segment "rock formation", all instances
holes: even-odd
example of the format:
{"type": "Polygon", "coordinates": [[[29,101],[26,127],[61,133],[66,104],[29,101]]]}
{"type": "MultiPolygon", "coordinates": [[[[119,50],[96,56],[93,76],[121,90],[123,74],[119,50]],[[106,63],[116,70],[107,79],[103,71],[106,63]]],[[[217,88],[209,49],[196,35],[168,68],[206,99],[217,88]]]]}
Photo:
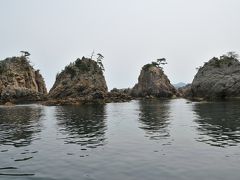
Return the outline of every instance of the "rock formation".
{"type": "Polygon", "coordinates": [[[193,80],[191,88],[191,94],[193,98],[197,98],[212,99],[220,98],[235,97],[240,96],[240,63],[237,59],[237,58],[230,56],[224,55],[219,58],[213,57],[209,62],[205,63],[203,67],[199,68],[199,69],[193,80]]]}
{"type": "Polygon", "coordinates": [[[143,66],[142,70],[138,79],[138,83],[133,87],[131,94],[135,97],[146,97],[150,96],[159,97],[171,97],[176,94],[176,90],[173,85],[171,85],[170,81],[166,75],[165,75],[163,69],[152,64],[148,64],[144,66],[143,66]]]}
{"type": "Polygon", "coordinates": [[[103,71],[97,62],[91,59],[83,57],[82,59],[77,59],[74,63],[70,63],[70,65],[66,66],[62,72],[56,76],[56,80],[54,84],[49,93],[49,98],[54,100],[71,101],[75,102],[84,101],[88,101],[99,100],[104,99],[106,95],[108,90],[103,72],[103,71]]]}
{"type": "Polygon", "coordinates": [[[191,84],[188,84],[182,87],[180,87],[176,90],[178,91],[178,95],[179,97],[190,98],[191,96],[191,84]]]}
{"type": "Polygon", "coordinates": [[[46,96],[47,92],[47,91],[44,80],[42,76],[39,71],[40,70],[35,70],[30,64],[26,56],[22,56],[20,57],[16,57],[8,58],[4,60],[0,61],[0,102],[2,103],[9,102],[18,103],[22,103],[32,101],[37,101],[44,100],[46,96]]]}
{"type": "Polygon", "coordinates": [[[132,100],[133,99],[131,95],[131,90],[130,88],[122,89],[113,88],[109,93],[108,93],[106,102],[127,102],[132,100]]]}

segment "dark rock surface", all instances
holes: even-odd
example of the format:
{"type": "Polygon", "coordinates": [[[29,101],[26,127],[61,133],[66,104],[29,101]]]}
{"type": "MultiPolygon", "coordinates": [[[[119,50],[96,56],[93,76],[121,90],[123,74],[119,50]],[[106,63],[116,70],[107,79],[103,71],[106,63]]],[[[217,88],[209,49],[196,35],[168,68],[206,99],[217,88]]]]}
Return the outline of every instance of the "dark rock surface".
{"type": "Polygon", "coordinates": [[[179,97],[190,98],[192,96],[191,91],[191,84],[188,84],[184,86],[177,89],[178,91],[178,95],[179,97]]]}
{"type": "Polygon", "coordinates": [[[127,102],[132,100],[134,98],[131,95],[131,90],[130,88],[124,89],[119,89],[115,88],[113,89],[108,93],[106,102],[127,102]]]}
{"type": "Polygon", "coordinates": [[[55,100],[62,100],[67,101],[68,99],[72,101],[92,101],[102,99],[102,100],[106,97],[108,90],[104,75],[103,76],[103,71],[96,61],[83,57],[82,59],[78,59],[73,63],[65,67],[65,68],[61,73],[57,75],[56,80],[54,84],[49,93],[49,98],[55,100]]]}
{"type": "Polygon", "coordinates": [[[172,84],[171,85],[170,81],[166,75],[165,75],[163,70],[159,67],[157,67],[151,64],[148,64],[144,66],[143,67],[140,74],[140,75],[138,79],[138,83],[133,87],[131,94],[135,97],[151,97],[149,96],[158,97],[171,97],[176,94],[176,90],[172,84]]]}

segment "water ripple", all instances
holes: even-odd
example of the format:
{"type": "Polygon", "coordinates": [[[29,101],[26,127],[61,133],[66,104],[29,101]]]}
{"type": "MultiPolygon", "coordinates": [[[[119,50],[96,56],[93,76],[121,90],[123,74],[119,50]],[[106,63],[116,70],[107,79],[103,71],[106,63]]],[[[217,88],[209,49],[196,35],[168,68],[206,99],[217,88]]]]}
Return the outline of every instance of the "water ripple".
{"type": "Polygon", "coordinates": [[[38,107],[29,107],[19,106],[21,107],[7,108],[0,108],[0,116],[1,114],[0,121],[0,145],[8,145],[16,147],[28,146],[34,139],[34,134],[39,133],[41,130],[41,125],[39,121],[42,115],[42,108],[38,107]]]}
{"type": "Polygon", "coordinates": [[[103,105],[88,105],[84,106],[78,107],[73,106],[63,107],[58,107],[56,114],[57,119],[59,128],[59,132],[64,136],[60,138],[64,140],[65,144],[78,144],[82,146],[86,146],[88,148],[95,148],[99,146],[103,146],[104,145],[106,140],[105,136],[105,132],[107,128],[105,120],[105,106],[103,105]]]}
{"type": "Polygon", "coordinates": [[[223,147],[232,146],[237,146],[240,141],[240,114],[239,109],[240,103],[235,101],[231,102],[224,102],[201,103],[195,104],[194,109],[196,116],[195,122],[199,123],[196,129],[199,133],[199,137],[198,137],[197,141],[206,143],[213,146],[223,147]]]}
{"type": "Polygon", "coordinates": [[[168,138],[170,135],[168,127],[170,123],[170,117],[169,106],[168,101],[164,101],[164,102],[156,100],[152,100],[154,101],[140,101],[140,109],[139,120],[141,124],[140,128],[144,130],[146,132],[146,136],[150,138],[152,140],[156,140],[168,138]]]}

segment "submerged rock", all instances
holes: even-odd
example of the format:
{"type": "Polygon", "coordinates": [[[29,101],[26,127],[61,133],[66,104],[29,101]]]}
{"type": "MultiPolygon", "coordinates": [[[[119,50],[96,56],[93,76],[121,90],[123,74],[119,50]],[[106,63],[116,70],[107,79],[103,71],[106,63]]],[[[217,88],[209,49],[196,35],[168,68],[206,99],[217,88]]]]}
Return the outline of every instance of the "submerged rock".
{"type": "Polygon", "coordinates": [[[157,67],[151,64],[148,64],[144,66],[143,67],[140,74],[140,75],[138,79],[138,83],[133,87],[131,94],[135,97],[171,97],[176,94],[176,90],[172,84],[171,85],[170,81],[166,75],[165,75],[163,70],[159,67],[157,67]]]}
{"type": "Polygon", "coordinates": [[[40,70],[35,70],[30,64],[29,60],[24,56],[20,56],[22,57],[16,57],[8,58],[4,60],[0,61],[0,101],[3,103],[7,102],[18,103],[22,103],[27,102],[44,100],[47,94],[47,91],[45,83],[43,78],[39,71],[40,70]]]}
{"type": "Polygon", "coordinates": [[[191,88],[191,94],[193,98],[215,99],[218,98],[222,99],[230,97],[239,97],[240,95],[240,63],[237,59],[237,58],[225,55],[218,58],[215,57],[208,61],[210,62],[205,63],[203,67],[199,68],[199,69],[193,80],[191,88]]]}
{"type": "Polygon", "coordinates": [[[69,98],[70,102],[78,103],[76,102],[80,101],[84,102],[85,101],[103,100],[106,96],[108,90],[101,66],[94,60],[83,57],[82,59],[78,59],[73,63],[65,67],[65,68],[61,73],[56,76],[56,80],[54,84],[49,93],[49,98],[58,102],[62,100],[62,101],[66,102],[69,98]]]}

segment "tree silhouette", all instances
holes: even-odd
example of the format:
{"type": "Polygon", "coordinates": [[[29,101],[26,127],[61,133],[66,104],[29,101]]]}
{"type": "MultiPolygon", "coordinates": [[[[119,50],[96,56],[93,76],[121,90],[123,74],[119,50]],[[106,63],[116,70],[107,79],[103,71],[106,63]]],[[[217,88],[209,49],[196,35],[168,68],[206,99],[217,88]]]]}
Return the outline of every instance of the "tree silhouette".
{"type": "Polygon", "coordinates": [[[238,59],[239,57],[239,56],[236,52],[232,51],[228,52],[227,51],[226,56],[233,59],[238,59]]]}
{"type": "Polygon", "coordinates": [[[159,58],[161,59],[157,59],[157,64],[158,62],[159,67],[161,67],[161,65],[166,65],[167,63],[165,58],[159,58]]]}
{"type": "Polygon", "coordinates": [[[152,65],[161,69],[164,68],[162,66],[167,64],[166,59],[164,58],[159,58],[161,59],[157,59],[157,60],[152,62],[152,65]]]}
{"type": "Polygon", "coordinates": [[[98,56],[97,59],[97,64],[100,66],[101,70],[105,71],[102,61],[104,58],[104,56],[102,54],[98,53],[97,56],[98,56]]]}
{"type": "Polygon", "coordinates": [[[22,52],[22,56],[27,57],[31,55],[28,51],[20,51],[21,54],[22,52]]]}

